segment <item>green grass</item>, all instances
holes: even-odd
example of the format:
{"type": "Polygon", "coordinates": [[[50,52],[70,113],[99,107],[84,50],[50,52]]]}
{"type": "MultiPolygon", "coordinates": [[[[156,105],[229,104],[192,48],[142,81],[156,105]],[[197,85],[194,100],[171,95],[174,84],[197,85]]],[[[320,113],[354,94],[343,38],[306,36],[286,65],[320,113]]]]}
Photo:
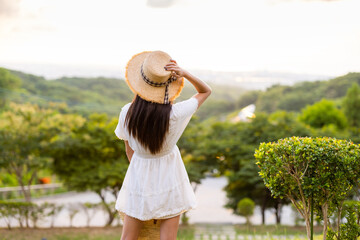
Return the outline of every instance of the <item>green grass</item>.
{"type": "MultiPolygon", "coordinates": [[[[235,225],[234,227],[235,231],[239,234],[254,234],[254,233],[262,235],[270,234],[273,235],[302,235],[306,234],[306,230],[305,227],[301,226],[293,226],[295,227],[284,226],[273,225],[257,226],[259,225],[253,226],[235,225]]],[[[315,226],[314,229],[314,233],[317,234],[321,234],[322,232],[322,226],[315,226]]]]}
{"type": "MultiPolygon", "coordinates": [[[[241,225],[192,225],[190,226],[180,226],[177,239],[187,240],[198,239],[210,239],[215,240],[220,239],[253,239],[254,235],[261,235],[263,240],[279,239],[274,236],[282,236],[281,239],[285,239],[306,240],[306,232],[304,227],[272,226],[255,226],[249,227],[241,225]]],[[[0,240],[39,240],[43,239],[50,240],[119,240],[121,236],[121,227],[93,227],[89,228],[83,227],[77,228],[67,228],[23,229],[18,228],[10,230],[4,229],[0,229],[0,240]]],[[[321,230],[316,228],[317,237],[314,239],[321,239],[321,230]]]]}

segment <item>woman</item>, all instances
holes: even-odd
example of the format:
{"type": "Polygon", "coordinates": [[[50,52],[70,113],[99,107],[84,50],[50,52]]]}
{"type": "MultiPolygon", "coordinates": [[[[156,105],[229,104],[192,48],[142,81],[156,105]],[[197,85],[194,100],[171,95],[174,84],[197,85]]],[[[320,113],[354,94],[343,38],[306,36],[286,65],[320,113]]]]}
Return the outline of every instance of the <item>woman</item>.
{"type": "Polygon", "coordinates": [[[167,53],[160,51],[138,53],[132,57],[127,65],[125,74],[126,82],[135,95],[134,100],[124,106],[121,110],[118,124],[115,130],[117,137],[125,141],[126,153],[130,163],[121,189],[118,195],[115,207],[124,217],[123,231],[121,239],[137,239],[144,220],[161,219],[160,232],[160,239],[176,239],[181,212],[185,212],[196,207],[197,202],[178,148],[176,144],[194,113],[211,94],[210,86],[177,65],[176,61],[171,59],[167,53]],[[173,104],[174,100],[180,93],[184,85],[184,77],[196,88],[198,93],[189,99],[173,104]]]}

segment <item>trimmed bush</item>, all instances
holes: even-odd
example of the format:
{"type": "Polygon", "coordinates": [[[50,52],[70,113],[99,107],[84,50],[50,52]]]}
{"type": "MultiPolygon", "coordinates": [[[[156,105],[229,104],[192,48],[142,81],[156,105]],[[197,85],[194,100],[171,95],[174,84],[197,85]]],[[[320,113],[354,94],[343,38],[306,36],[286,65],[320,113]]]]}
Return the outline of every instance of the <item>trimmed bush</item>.
{"type": "Polygon", "coordinates": [[[324,221],[324,226],[323,235],[325,240],[328,227],[327,225],[330,214],[329,209],[335,209],[334,205],[341,205],[348,195],[354,186],[360,179],[360,146],[349,141],[329,138],[290,137],[290,138],[281,139],[276,142],[262,143],[256,151],[254,156],[257,160],[257,164],[260,168],[259,174],[263,179],[265,184],[269,189],[274,197],[284,198],[285,197],[289,198],[297,210],[304,218],[306,225],[308,238],[310,239],[310,219],[311,199],[312,197],[315,205],[322,209],[320,213],[324,221]]]}

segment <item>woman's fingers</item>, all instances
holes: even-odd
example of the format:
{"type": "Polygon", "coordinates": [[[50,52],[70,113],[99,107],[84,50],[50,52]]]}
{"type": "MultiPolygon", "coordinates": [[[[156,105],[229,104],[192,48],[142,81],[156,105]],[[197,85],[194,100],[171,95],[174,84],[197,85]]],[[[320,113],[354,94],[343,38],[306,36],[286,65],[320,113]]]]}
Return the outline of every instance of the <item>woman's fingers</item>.
{"type": "Polygon", "coordinates": [[[173,67],[169,66],[171,67],[165,67],[165,70],[170,71],[179,71],[180,70],[179,67],[173,67]]]}
{"type": "Polygon", "coordinates": [[[176,66],[178,64],[175,62],[171,62],[167,64],[165,65],[167,66],[176,66]]]}
{"type": "Polygon", "coordinates": [[[165,65],[165,67],[167,67],[178,66],[175,64],[169,64],[165,65]]]}
{"type": "Polygon", "coordinates": [[[182,72],[180,71],[182,71],[180,67],[177,64],[175,60],[171,59],[170,61],[172,61],[164,66],[165,70],[170,71],[171,71],[171,75],[177,78],[181,78],[182,72]]]}

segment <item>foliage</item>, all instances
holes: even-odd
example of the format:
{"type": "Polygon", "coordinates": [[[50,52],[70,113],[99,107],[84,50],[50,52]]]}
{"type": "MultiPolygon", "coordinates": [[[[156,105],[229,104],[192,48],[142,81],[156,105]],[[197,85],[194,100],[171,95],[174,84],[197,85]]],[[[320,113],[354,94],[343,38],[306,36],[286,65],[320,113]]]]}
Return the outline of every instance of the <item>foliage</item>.
{"type": "Polygon", "coordinates": [[[16,202],[4,201],[0,201],[0,216],[4,218],[6,222],[9,229],[11,229],[11,219],[13,218],[17,220],[18,222],[20,227],[22,228],[24,227],[24,223],[25,221],[27,227],[29,227],[29,221],[28,221],[31,214],[34,209],[35,204],[34,203],[26,202],[16,202]]]}
{"type": "MultiPolygon", "coordinates": [[[[0,201],[0,218],[6,222],[8,229],[12,229],[14,226],[13,220],[15,219],[20,227],[21,228],[27,227],[28,228],[37,228],[37,222],[48,222],[50,217],[50,228],[54,227],[54,222],[56,218],[63,209],[66,208],[68,213],[69,221],[69,225],[73,227],[72,223],[75,216],[82,210],[86,215],[86,226],[89,227],[91,219],[92,219],[98,210],[103,210],[107,213],[107,207],[99,208],[104,205],[101,202],[97,203],[91,203],[87,202],[83,203],[75,202],[64,204],[58,204],[46,202],[34,204],[36,203],[13,201],[0,201]]],[[[110,203],[106,203],[109,207],[113,207],[115,203],[111,201],[110,203]]]]}
{"type": "Polygon", "coordinates": [[[35,105],[28,104],[22,105],[11,103],[9,109],[0,113],[0,168],[4,169],[10,174],[15,174],[17,179],[18,184],[22,189],[26,201],[31,201],[30,191],[25,187],[32,184],[36,178],[38,171],[49,166],[50,159],[46,152],[46,148],[50,140],[62,131],[66,131],[80,124],[84,121],[81,117],[74,115],[61,115],[56,110],[46,109],[42,109],[35,105]]]}
{"type": "Polygon", "coordinates": [[[70,190],[83,191],[90,190],[98,194],[107,210],[109,218],[107,224],[110,225],[114,219],[117,211],[111,206],[105,205],[105,195],[108,190],[116,198],[123,182],[128,164],[128,161],[126,157],[124,144],[120,142],[114,134],[114,130],[118,120],[114,118],[109,121],[105,114],[92,114],[88,120],[82,126],[75,129],[69,134],[59,136],[52,140],[52,144],[49,147],[49,154],[54,158],[52,168],[70,190]]]}
{"type": "Polygon", "coordinates": [[[189,176],[189,179],[193,186],[194,190],[196,190],[196,186],[201,183],[201,179],[205,177],[204,173],[210,170],[210,168],[206,158],[203,157],[202,152],[202,146],[198,146],[206,140],[208,129],[207,125],[201,124],[198,117],[193,117],[179,140],[177,144],[179,147],[187,172],[189,176]]]}
{"type": "Polygon", "coordinates": [[[349,239],[354,240],[358,239],[359,236],[360,238],[360,223],[359,225],[360,217],[360,202],[356,201],[346,201],[344,205],[345,215],[347,221],[339,226],[339,227],[336,231],[330,228],[327,234],[327,240],[342,239],[349,239]]]}
{"type": "Polygon", "coordinates": [[[270,115],[258,113],[255,119],[250,122],[240,122],[236,123],[222,122],[217,122],[211,125],[211,130],[201,143],[202,154],[206,160],[208,166],[213,168],[226,175],[228,179],[228,183],[225,189],[228,200],[226,207],[233,209],[236,215],[237,203],[243,198],[248,197],[255,201],[261,208],[263,223],[265,223],[265,208],[274,208],[278,224],[280,222],[280,213],[282,204],[286,204],[286,200],[276,199],[272,198],[269,190],[265,187],[261,178],[258,174],[259,170],[254,163],[253,153],[258,145],[262,142],[269,141],[273,141],[283,137],[287,137],[295,135],[304,136],[311,134],[309,128],[297,120],[294,114],[283,112],[276,112],[270,115]]]}
{"type": "Polygon", "coordinates": [[[344,210],[348,212],[353,212],[355,214],[356,220],[358,225],[360,225],[360,201],[350,200],[348,200],[344,202],[344,210]]]}
{"type": "Polygon", "coordinates": [[[328,218],[330,215],[328,211],[332,204],[342,202],[347,196],[354,185],[359,181],[360,171],[360,166],[359,162],[360,154],[360,146],[356,145],[349,141],[330,138],[306,138],[293,137],[289,138],[281,139],[276,142],[262,143],[256,151],[254,157],[258,160],[257,164],[260,168],[260,175],[263,179],[265,184],[269,189],[274,197],[284,198],[285,197],[289,198],[301,215],[304,217],[307,229],[308,237],[310,237],[310,219],[311,197],[313,197],[315,204],[321,206],[322,214],[324,221],[324,238],[326,235],[328,218]]]}
{"type": "Polygon", "coordinates": [[[360,73],[348,73],[348,74],[325,81],[303,82],[296,84],[293,86],[286,86],[276,85],[269,88],[264,92],[260,93],[255,103],[259,111],[263,111],[269,113],[274,112],[279,110],[294,111],[298,112],[307,105],[313,104],[324,98],[329,99],[337,99],[345,96],[347,89],[355,83],[360,84],[360,73]]]}
{"type": "Polygon", "coordinates": [[[17,183],[16,176],[17,175],[8,173],[5,169],[0,169],[0,187],[11,186],[17,186],[17,183]]]}
{"type": "Polygon", "coordinates": [[[360,127],[360,110],[359,112],[360,106],[360,88],[358,84],[357,83],[353,83],[353,85],[348,90],[343,102],[344,112],[348,120],[350,126],[356,127],[360,127]]]}
{"type": "Polygon", "coordinates": [[[20,87],[21,83],[21,79],[18,77],[10,73],[7,69],[3,68],[0,68],[0,108],[5,106],[8,93],[6,90],[9,90],[14,89],[20,87]]]}
{"type": "Polygon", "coordinates": [[[340,110],[336,108],[333,102],[325,99],[324,99],[319,102],[315,103],[314,105],[308,106],[304,109],[302,111],[300,118],[300,120],[309,125],[315,128],[321,128],[332,124],[336,126],[337,128],[342,129],[346,127],[346,118],[344,114],[340,110]]]}
{"type": "Polygon", "coordinates": [[[237,213],[240,215],[245,217],[246,219],[246,223],[249,224],[250,224],[250,218],[253,214],[254,213],[255,205],[254,201],[253,201],[249,198],[244,198],[238,202],[237,207],[237,213]]]}

